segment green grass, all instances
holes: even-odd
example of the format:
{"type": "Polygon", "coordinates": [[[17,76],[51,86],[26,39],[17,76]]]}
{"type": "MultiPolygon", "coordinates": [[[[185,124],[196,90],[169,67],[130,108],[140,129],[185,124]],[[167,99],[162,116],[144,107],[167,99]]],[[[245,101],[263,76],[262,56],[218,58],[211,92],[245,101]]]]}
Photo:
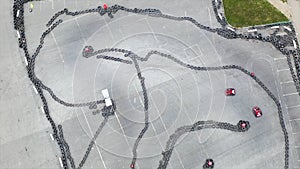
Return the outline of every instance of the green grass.
{"type": "Polygon", "coordinates": [[[229,24],[235,27],[242,27],[258,25],[265,24],[273,23],[277,22],[288,21],[288,18],[284,15],[267,1],[268,0],[223,0],[226,18],[229,24]]]}

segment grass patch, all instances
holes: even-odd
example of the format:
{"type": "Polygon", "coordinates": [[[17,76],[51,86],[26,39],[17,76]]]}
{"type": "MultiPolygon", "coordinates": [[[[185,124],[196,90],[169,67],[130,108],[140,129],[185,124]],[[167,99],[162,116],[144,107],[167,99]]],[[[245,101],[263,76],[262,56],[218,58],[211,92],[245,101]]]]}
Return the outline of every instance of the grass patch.
{"type": "Polygon", "coordinates": [[[223,0],[225,13],[226,18],[229,24],[235,27],[242,27],[266,24],[284,21],[288,21],[288,18],[266,0],[223,0]]]}

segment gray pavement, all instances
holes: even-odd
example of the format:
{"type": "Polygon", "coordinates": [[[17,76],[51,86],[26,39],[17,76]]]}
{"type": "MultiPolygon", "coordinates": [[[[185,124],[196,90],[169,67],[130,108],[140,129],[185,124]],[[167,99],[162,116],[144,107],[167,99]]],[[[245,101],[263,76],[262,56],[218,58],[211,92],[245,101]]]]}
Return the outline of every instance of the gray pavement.
{"type": "Polygon", "coordinates": [[[269,4],[270,3],[275,7],[287,17],[290,19],[292,18],[290,7],[288,4],[289,0],[288,2],[284,2],[280,0],[268,0],[269,4]]]}
{"type": "MultiPolygon", "coordinates": [[[[116,116],[111,117],[98,138],[84,168],[128,168],[131,161],[133,144],[143,126],[144,118],[141,89],[134,66],[93,58],[86,59],[80,55],[84,45],[92,45],[96,50],[108,47],[113,47],[129,49],[143,57],[149,50],[153,49],[168,53],[188,63],[201,66],[215,66],[229,64],[239,65],[255,73],[281,101],[284,109],[284,115],[291,141],[290,168],[299,168],[299,138],[300,133],[299,118],[299,98],[292,83],[285,57],[268,43],[240,40],[227,40],[217,35],[195,28],[193,24],[118,12],[113,19],[95,14],[76,17],[63,17],[64,22],[47,37],[43,48],[36,62],[36,75],[61,98],[70,102],[84,102],[101,98],[101,89],[108,88],[117,106],[116,116]]],[[[246,133],[235,133],[228,131],[209,129],[186,134],[177,143],[168,168],[201,168],[206,158],[214,158],[217,168],[284,168],[284,142],[275,105],[267,95],[253,80],[237,71],[196,72],[154,55],[149,61],[139,64],[144,77],[149,97],[150,126],[138,149],[137,168],[156,168],[169,136],[180,126],[192,124],[199,120],[211,120],[224,121],[235,124],[241,119],[248,120],[252,126],[246,133]],[[259,120],[253,116],[251,109],[255,105],[259,105],[264,114],[259,120]],[[224,90],[228,87],[234,87],[237,91],[236,97],[225,97],[224,90]]],[[[6,9],[12,6],[11,2],[1,2],[1,16],[8,20],[1,20],[1,47],[2,51],[1,100],[0,113],[1,117],[0,158],[1,168],[60,168],[58,158],[60,154],[57,145],[49,136],[51,129],[41,109],[41,102],[35,93],[26,74],[23,54],[18,48],[16,35],[13,29],[11,12],[6,9]]],[[[52,116],[57,123],[63,126],[65,136],[77,165],[83,156],[93,134],[103,119],[101,115],[95,115],[87,108],[67,108],[55,102],[46,94],[52,116]]],[[[35,2],[35,8],[32,14],[25,10],[25,21],[29,50],[32,53],[38,44],[41,33],[46,29],[45,25],[48,19],[57,11],[66,7],[72,10],[99,6],[99,1],[54,1],[35,2]]],[[[176,1],[153,2],[136,0],[134,1],[118,1],[118,4],[130,7],[149,8],[158,8],[165,13],[181,16],[191,16],[204,25],[220,27],[215,18],[210,1],[176,1]]],[[[117,2],[109,0],[108,6],[117,2]]]]}
{"type": "Polygon", "coordinates": [[[288,3],[292,17],[291,18],[293,22],[293,24],[295,27],[297,34],[297,38],[299,43],[300,35],[300,23],[299,19],[300,15],[300,1],[298,0],[289,0],[288,3]]]}

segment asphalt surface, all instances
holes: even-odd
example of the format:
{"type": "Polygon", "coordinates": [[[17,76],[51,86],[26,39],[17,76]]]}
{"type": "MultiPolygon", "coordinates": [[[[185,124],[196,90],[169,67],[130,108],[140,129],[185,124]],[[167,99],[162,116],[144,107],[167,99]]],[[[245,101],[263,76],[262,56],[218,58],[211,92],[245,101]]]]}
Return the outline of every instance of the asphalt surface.
{"type": "MultiPolygon", "coordinates": [[[[96,141],[97,146],[92,151],[83,168],[128,168],[131,161],[133,144],[143,125],[144,118],[141,88],[133,66],[92,58],[82,58],[81,52],[85,45],[92,45],[94,49],[112,47],[129,49],[142,56],[153,49],[162,51],[191,64],[202,66],[215,66],[229,64],[240,65],[256,74],[280,100],[284,107],[285,119],[290,135],[291,149],[290,168],[299,168],[299,159],[297,155],[299,139],[299,97],[296,93],[285,57],[268,43],[240,40],[228,40],[204,30],[200,30],[188,23],[170,21],[163,19],[118,12],[113,19],[95,14],[76,17],[63,17],[64,22],[47,37],[43,48],[36,62],[36,75],[61,98],[70,102],[85,102],[101,98],[101,89],[108,88],[117,106],[116,116],[111,117],[96,141]]],[[[247,133],[233,133],[228,131],[209,129],[185,135],[176,145],[168,168],[201,168],[206,158],[214,158],[216,168],[283,168],[284,144],[275,105],[263,90],[248,77],[237,71],[201,72],[192,71],[159,57],[154,57],[148,61],[140,64],[148,92],[150,125],[138,149],[137,168],[156,168],[168,138],[179,126],[190,125],[199,120],[212,120],[223,121],[235,124],[241,119],[248,120],[252,127],[247,133]],[[264,114],[262,118],[256,120],[250,109],[255,105],[260,106],[264,114]],[[234,87],[238,91],[235,97],[225,97],[224,90],[228,87],[234,87]]],[[[1,149],[0,158],[1,168],[59,168],[57,145],[49,137],[51,130],[40,108],[41,103],[31,86],[30,82],[26,75],[23,54],[18,48],[17,39],[12,23],[11,4],[1,2],[1,16],[8,19],[1,20],[2,73],[1,78],[1,149]]],[[[55,121],[63,126],[65,138],[68,142],[76,164],[80,161],[93,134],[103,119],[101,115],[93,115],[89,108],[67,108],[57,104],[46,94],[52,116],[55,121]]],[[[103,5],[95,1],[46,1],[36,3],[33,13],[28,12],[28,3],[25,9],[25,23],[27,40],[30,53],[35,49],[47,22],[54,13],[66,7],[70,10],[81,9],[103,5]]],[[[118,1],[119,4],[129,7],[148,8],[157,8],[166,13],[181,16],[187,15],[192,17],[202,24],[214,27],[220,27],[215,18],[210,1],[182,1],[162,2],[118,1]]],[[[111,5],[117,2],[113,1],[106,4],[111,5]]]]}
{"type": "Polygon", "coordinates": [[[297,36],[299,40],[300,37],[300,24],[299,19],[296,18],[299,18],[300,14],[300,4],[299,0],[289,0],[288,2],[288,6],[289,5],[292,17],[291,20],[292,18],[293,24],[295,25],[297,32],[297,36]]]}

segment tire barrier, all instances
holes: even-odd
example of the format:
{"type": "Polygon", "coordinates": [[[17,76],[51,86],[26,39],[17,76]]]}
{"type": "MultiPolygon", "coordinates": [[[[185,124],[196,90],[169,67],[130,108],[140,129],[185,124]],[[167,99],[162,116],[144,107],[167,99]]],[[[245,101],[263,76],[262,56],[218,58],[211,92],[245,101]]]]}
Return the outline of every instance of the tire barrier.
{"type": "Polygon", "coordinates": [[[204,165],[203,164],[203,169],[213,169],[214,165],[214,161],[211,159],[206,159],[206,161],[204,165]]]}
{"type": "Polygon", "coordinates": [[[166,169],[171,156],[176,143],[179,138],[184,134],[190,132],[197,131],[203,129],[220,129],[229,130],[235,132],[243,132],[247,131],[250,127],[250,126],[249,122],[240,120],[237,125],[234,125],[229,123],[212,121],[211,120],[209,121],[199,121],[195,123],[192,125],[179,127],[169,138],[167,142],[166,147],[164,152],[162,152],[162,158],[159,162],[159,164],[158,169],[166,169]],[[245,123],[245,126],[241,126],[244,125],[245,123]]]}
{"type": "MultiPolygon", "coordinates": [[[[47,24],[48,29],[40,36],[40,43],[32,56],[28,54],[24,23],[24,4],[30,1],[27,0],[23,1],[19,0],[15,0],[13,6],[14,28],[20,32],[19,44],[20,48],[24,51],[25,57],[28,62],[28,66],[26,66],[28,76],[36,89],[42,101],[44,113],[52,128],[53,132],[53,136],[57,143],[61,151],[63,167],[68,169],[68,159],[72,169],[75,165],[75,164],[71,156],[68,145],[63,135],[63,131],[60,125],[57,127],[50,114],[47,102],[43,92],[43,90],[47,91],[56,102],[68,107],[80,107],[87,106],[91,108],[97,107],[97,104],[103,104],[105,100],[100,100],[83,103],[69,103],[64,101],[55,95],[53,91],[42,82],[36,75],[34,70],[35,66],[35,61],[44,43],[44,38],[59,25],[64,21],[58,18],[63,14],[68,15],[75,16],[88,13],[98,13],[102,16],[107,14],[111,19],[116,12],[121,11],[173,20],[182,22],[183,21],[189,22],[198,28],[217,34],[227,39],[251,39],[265,42],[269,42],[275,46],[279,51],[285,55],[292,55],[296,66],[296,74],[292,75],[298,91],[299,89],[299,62],[300,58],[298,57],[299,51],[299,45],[296,40],[297,50],[292,50],[285,48],[292,43],[286,39],[294,35],[294,29],[291,24],[289,25],[293,31],[283,38],[280,37],[273,34],[267,36],[263,36],[260,34],[243,34],[224,28],[226,20],[224,16],[220,21],[223,28],[212,28],[202,25],[194,19],[186,16],[181,17],[164,14],[159,9],[143,9],[133,8],[133,9],[118,5],[114,5],[105,9],[100,6],[96,8],[88,9],[80,11],[71,12],[66,8],[54,14],[47,24]]],[[[147,61],[153,54],[170,60],[182,66],[193,70],[204,71],[233,70],[237,70],[242,72],[252,78],[269,96],[277,106],[280,125],[284,136],[285,145],[284,168],[288,169],[289,165],[289,142],[288,133],[286,129],[280,103],[274,95],[270,91],[255,75],[251,75],[250,72],[238,65],[230,65],[211,67],[201,67],[182,62],[182,61],[168,54],[157,51],[151,51],[143,58],[129,50],[112,48],[108,48],[95,51],[92,47],[88,47],[86,52],[83,51],[82,56],[88,58],[97,54],[97,59],[102,59],[114,61],[127,64],[134,64],[143,91],[144,101],[145,125],[137,138],[133,147],[133,156],[131,166],[133,168],[136,161],[138,144],[147,130],[149,125],[148,104],[148,97],[145,82],[145,78],[143,77],[139,67],[139,62],[147,61]],[[129,58],[130,60],[123,59],[105,55],[98,55],[107,52],[119,52],[123,53],[125,58],[129,58]]],[[[104,120],[100,125],[89,145],[85,154],[78,167],[81,168],[84,164],[94,144],[96,139],[112,113],[104,115],[104,120]]],[[[219,123],[217,122],[209,126],[218,128],[219,124],[228,129],[236,130],[240,132],[246,131],[246,128],[241,128],[237,130],[236,127],[226,123],[219,123]]],[[[219,9],[221,5],[221,0],[217,0],[218,3],[213,5],[213,7],[219,9]]],[[[164,152],[166,157],[170,156],[172,152],[164,152]]],[[[292,66],[290,58],[288,56],[288,65],[292,66]]],[[[167,160],[162,160],[162,164],[167,164],[167,160]]],[[[262,27],[264,28],[270,27],[267,25],[262,27]]],[[[286,23],[277,25],[287,25],[286,23]]],[[[289,70],[293,70],[291,66],[289,70]]],[[[246,122],[240,122],[243,124],[246,122]]]]}
{"type": "MultiPolygon", "coordinates": [[[[116,110],[116,105],[114,101],[112,99],[112,105],[107,107],[108,106],[104,106],[101,110],[102,111],[102,115],[104,118],[114,115],[116,110]]],[[[97,114],[97,112],[96,112],[93,114],[97,114]]]]}
{"type": "MultiPolygon", "coordinates": [[[[269,30],[273,27],[279,27],[275,29],[274,28],[273,32],[268,35],[264,36],[260,33],[256,32],[253,33],[257,35],[253,35],[252,33],[236,33],[227,28],[227,30],[221,29],[216,32],[220,35],[228,39],[238,38],[250,40],[250,39],[254,40],[258,40],[264,42],[269,42],[278,50],[289,59],[288,57],[292,54],[296,71],[296,74],[293,71],[293,67],[290,63],[289,66],[290,72],[293,77],[295,74],[296,78],[292,77],[297,90],[298,95],[300,96],[300,59],[299,55],[300,53],[299,44],[296,37],[296,33],[294,28],[291,22],[280,22],[278,23],[274,23],[266,25],[252,26],[247,29],[257,29],[258,31],[263,30],[269,30]],[[286,34],[287,35],[277,35],[280,26],[286,34]],[[233,33],[231,34],[227,32],[233,33]],[[293,50],[290,48],[294,48],[293,50]]],[[[225,17],[223,18],[224,13],[220,12],[219,11],[222,5],[222,0],[212,0],[212,4],[216,19],[223,28],[229,25],[225,17]],[[222,19],[219,17],[222,16],[222,19]]],[[[223,12],[225,10],[222,8],[223,12]]]]}
{"type": "Polygon", "coordinates": [[[76,168],[78,169],[82,168],[88,157],[91,150],[95,143],[95,141],[102,130],[107,122],[109,117],[107,116],[108,117],[104,117],[104,119],[101,123],[94,135],[92,139],[89,144],[84,156],[79,164],[80,165],[76,168]]]}
{"type": "Polygon", "coordinates": [[[76,167],[74,160],[71,155],[71,153],[68,145],[63,135],[63,130],[61,125],[58,125],[59,135],[59,136],[62,141],[62,147],[64,148],[60,150],[65,153],[63,154],[66,154],[66,157],[62,158],[62,160],[64,168],[69,168],[66,158],[68,159],[70,164],[70,168],[74,169],[78,169],[82,168],[88,157],[92,148],[94,145],[97,138],[104,127],[108,120],[108,117],[104,117],[104,119],[98,128],[89,144],[85,153],[78,167],[76,167]]]}
{"type": "Polygon", "coordinates": [[[224,29],[226,25],[227,26],[228,24],[225,17],[218,12],[218,10],[220,10],[222,5],[222,1],[220,0],[212,0],[213,12],[214,10],[215,16],[217,20],[224,29]]]}
{"type": "MultiPolygon", "coordinates": [[[[65,154],[66,152],[66,156],[70,163],[72,169],[76,168],[75,165],[74,160],[71,155],[71,153],[69,147],[69,146],[66,141],[63,134],[63,129],[61,125],[58,125],[59,136],[62,142],[64,149],[65,154]]],[[[63,162],[67,162],[65,161],[63,160],[63,162]]],[[[68,168],[67,166],[66,168],[68,168]]]]}
{"type": "MultiPolygon", "coordinates": [[[[258,79],[255,75],[242,67],[237,65],[229,65],[210,67],[204,67],[192,65],[184,62],[176,58],[169,54],[167,54],[154,50],[150,51],[146,54],[144,58],[138,56],[138,55],[131,51],[123,49],[113,48],[111,49],[107,48],[105,49],[98,50],[93,53],[91,53],[90,57],[94,56],[98,54],[109,52],[117,52],[121,51],[124,55],[124,57],[128,57],[131,58],[134,64],[137,71],[137,75],[140,80],[144,98],[145,125],[135,142],[133,149],[133,159],[131,164],[132,168],[134,168],[136,160],[137,155],[136,151],[139,143],[142,137],[147,130],[148,126],[148,102],[147,91],[145,85],[145,80],[140,70],[137,60],[144,62],[148,61],[151,57],[155,55],[164,58],[168,59],[182,66],[183,67],[197,71],[209,71],[230,70],[237,70],[247,75],[255,81],[268,95],[274,102],[276,104],[278,112],[278,116],[281,128],[284,136],[285,146],[285,153],[284,158],[285,164],[284,169],[288,169],[289,163],[289,142],[288,133],[285,125],[284,120],[283,114],[280,102],[278,100],[270,90],[266,87],[262,81],[258,79]]],[[[250,126],[249,123],[245,125],[250,126]]],[[[243,124],[243,121],[239,122],[243,124]]]]}

